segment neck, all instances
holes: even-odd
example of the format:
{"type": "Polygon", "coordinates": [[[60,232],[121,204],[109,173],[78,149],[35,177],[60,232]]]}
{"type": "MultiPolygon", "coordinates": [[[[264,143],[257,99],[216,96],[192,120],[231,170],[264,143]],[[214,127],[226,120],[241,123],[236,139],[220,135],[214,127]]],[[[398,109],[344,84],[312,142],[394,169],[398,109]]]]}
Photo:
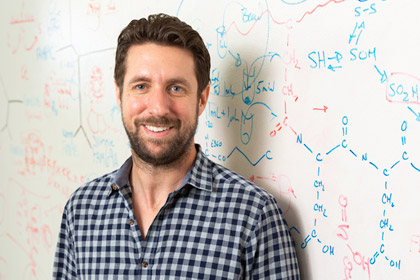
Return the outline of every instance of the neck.
{"type": "Polygon", "coordinates": [[[188,171],[192,165],[196,157],[197,153],[194,146],[193,144],[189,150],[179,159],[177,161],[165,166],[153,166],[143,161],[132,151],[133,165],[130,177],[133,195],[137,195],[142,197],[144,202],[153,208],[162,206],[170,193],[179,187],[188,171]]]}

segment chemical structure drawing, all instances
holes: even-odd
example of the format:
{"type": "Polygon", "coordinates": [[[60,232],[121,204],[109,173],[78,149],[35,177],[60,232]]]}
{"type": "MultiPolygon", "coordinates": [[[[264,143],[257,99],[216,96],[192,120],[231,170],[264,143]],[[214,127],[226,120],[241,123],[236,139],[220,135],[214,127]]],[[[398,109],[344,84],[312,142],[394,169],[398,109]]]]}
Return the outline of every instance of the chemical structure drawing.
{"type": "Polygon", "coordinates": [[[405,0],[332,0],[310,1],[305,0],[173,1],[144,1],[140,4],[115,0],[64,1],[42,0],[35,4],[26,0],[5,3],[0,26],[2,64],[0,68],[0,174],[4,179],[0,186],[0,247],[0,279],[43,279],[51,275],[50,267],[63,207],[74,190],[84,183],[118,168],[130,154],[130,147],[122,124],[113,76],[117,36],[129,19],[159,12],[177,15],[200,33],[211,56],[209,100],[198,124],[195,140],[210,159],[233,170],[266,190],[275,197],[288,224],[299,259],[302,279],[320,279],[328,271],[333,279],[408,279],[417,273],[417,265],[420,260],[420,220],[417,209],[420,181],[420,106],[419,95],[420,73],[416,64],[420,57],[416,47],[420,44],[418,2],[405,0]]]}

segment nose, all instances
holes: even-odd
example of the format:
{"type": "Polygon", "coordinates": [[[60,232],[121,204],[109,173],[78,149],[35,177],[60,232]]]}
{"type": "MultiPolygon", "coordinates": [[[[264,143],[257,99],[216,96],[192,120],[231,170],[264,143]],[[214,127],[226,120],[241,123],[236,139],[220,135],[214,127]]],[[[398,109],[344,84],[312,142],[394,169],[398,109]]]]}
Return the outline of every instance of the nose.
{"type": "Polygon", "coordinates": [[[171,101],[170,97],[166,91],[162,88],[158,87],[160,88],[156,88],[152,91],[150,93],[148,97],[148,109],[149,113],[155,116],[160,117],[168,115],[170,111],[171,101]]]}

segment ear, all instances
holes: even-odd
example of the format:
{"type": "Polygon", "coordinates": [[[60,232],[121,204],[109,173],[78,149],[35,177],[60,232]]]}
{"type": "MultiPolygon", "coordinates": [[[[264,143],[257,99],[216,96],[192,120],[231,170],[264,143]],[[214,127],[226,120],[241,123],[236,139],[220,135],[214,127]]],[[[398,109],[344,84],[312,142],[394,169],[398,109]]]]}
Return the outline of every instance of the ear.
{"type": "Polygon", "coordinates": [[[115,80],[114,79],[114,83],[116,92],[116,97],[118,105],[121,111],[121,92],[115,80]]]}
{"type": "Polygon", "coordinates": [[[209,95],[210,87],[210,85],[206,85],[208,86],[204,89],[199,97],[198,103],[199,108],[198,113],[199,117],[203,112],[207,103],[209,95]]]}

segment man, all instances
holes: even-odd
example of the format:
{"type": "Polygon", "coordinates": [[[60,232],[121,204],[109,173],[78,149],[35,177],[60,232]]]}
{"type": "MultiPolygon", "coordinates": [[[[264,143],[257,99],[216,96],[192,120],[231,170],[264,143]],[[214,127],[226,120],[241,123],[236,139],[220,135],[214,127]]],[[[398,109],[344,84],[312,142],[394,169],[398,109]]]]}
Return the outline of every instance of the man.
{"type": "Polygon", "coordinates": [[[273,197],[265,191],[233,172],[210,161],[203,153],[199,145],[194,145],[194,136],[199,116],[204,110],[209,94],[210,56],[199,34],[188,25],[174,17],[160,14],[150,16],[146,19],[134,20],[122,31],[118,39],[115,70],[114,74],[118,101],[121,110],[123,123],[131,144],[132,156],[118,170],[85,184],[74,193],[65,207],[54,264],[54,278],[59,279],[289,279],[300,279],[295,250],[290,236],[288,227],[273,197]]]}

